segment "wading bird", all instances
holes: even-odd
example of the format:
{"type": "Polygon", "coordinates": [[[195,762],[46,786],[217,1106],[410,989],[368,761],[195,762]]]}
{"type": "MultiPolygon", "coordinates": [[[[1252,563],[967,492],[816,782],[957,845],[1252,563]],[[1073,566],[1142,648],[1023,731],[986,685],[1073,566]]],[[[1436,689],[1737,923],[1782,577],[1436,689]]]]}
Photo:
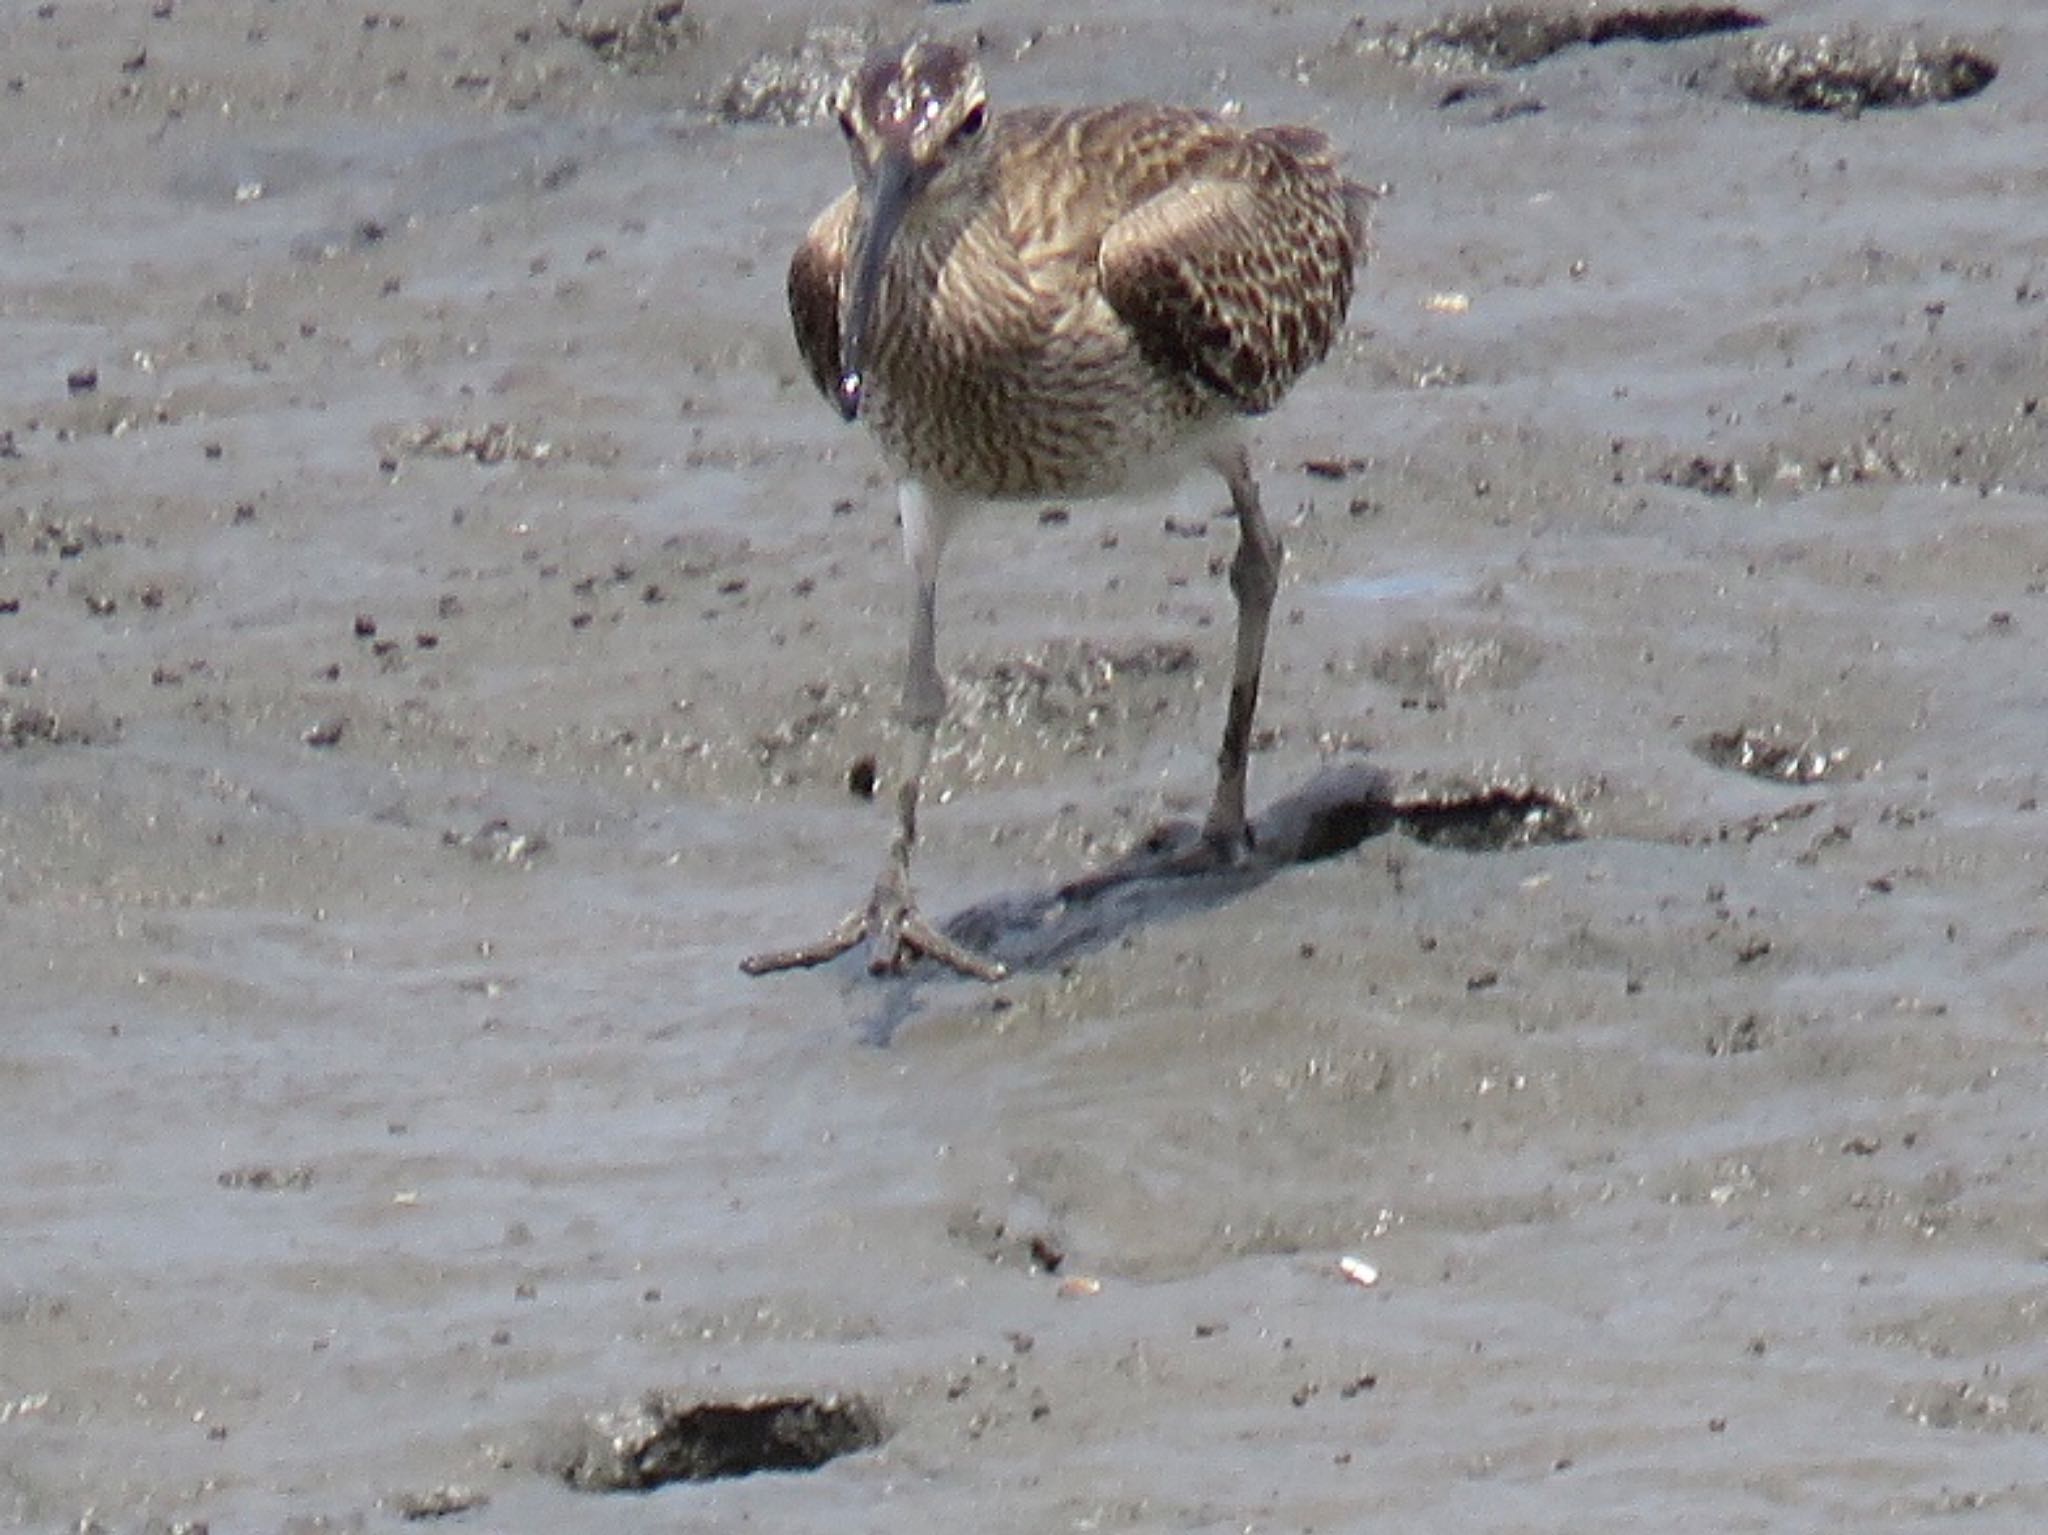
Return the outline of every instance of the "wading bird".
{"type": "Polygon", "coordinates": [[[836,93],[834,113],[851,151],[855,186],[818,216],[791,262],[787,290],[797,342],[812,379],[847,421],[866,421],[898,478],[903,542],[914,590],[902,708],[906,757],[895,785],[896,830],[870,898],[822,941],[745,959],[749,974],[823,963],[867,939],[873,972],[896,971],[920,953],[973,977],[1000,979],[1004,967],[947,937],[919,914],[909,880],[921,786],[947,696],[936,658],[936,603],[941,554],[962,513],[978,505],[1099,497],[1163,487],[1205,464],[1225,480],[1240,534],[1229,576],[1238,616],[1231,689],[1214,798],[1198,846],[1178,859],[1178,869],[1225,865],[1247,849],[1247,756],[1282,549],[1261,511],[1243,424],[1275,407],[1301,374],[1325,357],[1344,318],[1366,246],[1367,189],[1342,178],[1326,138],[1302,127],[1249,128],[1201,111],[1139,102],[1095,108],[992,111],[980,66],[958,46],[923,40],[872,54],[836,93]]]}

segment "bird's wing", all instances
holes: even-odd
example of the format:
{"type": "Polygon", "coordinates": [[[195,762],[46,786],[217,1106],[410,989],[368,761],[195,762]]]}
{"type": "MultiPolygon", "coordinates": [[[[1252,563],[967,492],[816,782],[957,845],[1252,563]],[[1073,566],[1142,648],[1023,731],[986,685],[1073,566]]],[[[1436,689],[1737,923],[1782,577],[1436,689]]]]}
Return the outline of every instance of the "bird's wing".
{"type": "Polygon", "coordinates": [[[1349,306],[1356,264],[1366,253],[1361,200],[1337,174],[1320,136],[1301,130],[1265,130],[1238,141],[1238,153],[1213,156],[1193,177],[1169,185],[1111,224],[1103,237],[1098,258],[1105,299],[1130,329],[1141,352],[1163,371],[1195,379],[1247,415],[1271,409],[1299,376],[1326,355],[1349,306]]]}
{"type": "Polygon", "coordinates": [[[788,275],[788,301],[796,341],[813,383],[829,399],[835,399],[840,371],[840,291],[848,238],[856,203],[856,193],[849,191],[819,214],[792,257],[788,275]]]}

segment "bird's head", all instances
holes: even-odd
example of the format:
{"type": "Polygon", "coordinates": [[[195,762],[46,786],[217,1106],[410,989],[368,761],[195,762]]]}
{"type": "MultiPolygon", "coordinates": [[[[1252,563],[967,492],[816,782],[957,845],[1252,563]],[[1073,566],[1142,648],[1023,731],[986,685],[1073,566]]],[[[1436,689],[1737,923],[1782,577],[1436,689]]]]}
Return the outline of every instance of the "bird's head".
{"type": "Polygon", "coordinates": [[[988,116],[988,94],[982,71],[972,55],[952,43],[918,39],[901,48],[878,48],[838,88],[832,103],[837,122],[850,147],[856,179],[865,191],[892,160],[911,176],[917,195],[958,178],[959,170],[977,158],[988,116]]]}
{"type": "Polygon", "coordinates": [[[949,43],[919,40],[899,49],[876,50],[839,88],[832,106],[851,153],[859,203],[846,277],[838,406],[848,421],[859,414],[864,370],[872,348],[876,301],[892,243],[906,224],[942,215],[947,208],[973,196],[988,160],[988,98],[983,74],[971,54],[949,43]]]}

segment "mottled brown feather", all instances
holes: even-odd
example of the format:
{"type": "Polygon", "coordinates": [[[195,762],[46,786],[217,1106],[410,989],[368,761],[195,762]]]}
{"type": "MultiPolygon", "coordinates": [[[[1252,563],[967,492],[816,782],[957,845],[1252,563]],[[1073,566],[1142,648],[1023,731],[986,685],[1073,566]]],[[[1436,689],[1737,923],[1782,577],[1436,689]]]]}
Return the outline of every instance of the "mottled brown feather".
{"type": "Polygon", "coordinates": [[[847,237],[857,200],[851,190],[835,201],[817,218],[792,257],[787,280],[788,298],[796,342],[811,378],[821,394],[834,399],[840,371],[840,291],[847,237]]]}
{"type": "MultiPolygon", "coordinates": [[[[1268,411],[1331,347],[1352,296],[1354,267],[1365,257],[1365,190],[1342,179],[1325,137],[1305,128],[1248,128],[1187,108],[1130,103],[1093,109],[1024,108],[997,114],[990,124],[989,171],[979,190],[923,226],[902,230],[888,269],[868,377],[868,421],[899,470],[971,496],[1022,497],[1107,494],[1137,465],[1200,433],[1209,420],[1268,411]]],[[[848,252],[859,210],[857,193],[845,194],[815,220],[790,264],[789,295],[796,339],[813,382],[828,399],[835,398],[848,252]]]]}
{"type": "Polygon", "coordinates": [[[1364,255],[1361,199],[1336,173],[1323,137],[1307,129],[1268,129],[1233,135],[1183,179],[1121,216],[1104,235],[1099,260],[1104,295],[1150,363],[1170,373],[1197,379],[1240,413],[1257,414],[1272,409],[1301,375],[1325,356],[1348,309],[1355,265],[1364,255]]]}

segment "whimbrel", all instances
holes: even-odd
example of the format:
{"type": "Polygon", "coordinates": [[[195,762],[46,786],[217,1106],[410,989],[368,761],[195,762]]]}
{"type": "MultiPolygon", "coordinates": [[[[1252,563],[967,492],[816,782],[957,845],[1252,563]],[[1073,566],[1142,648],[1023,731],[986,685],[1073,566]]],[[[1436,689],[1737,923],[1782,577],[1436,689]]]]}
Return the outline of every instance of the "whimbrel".
{"type": "Polygon", "coordinates": [[[850,147],[856,185],[819,215],[793,258],[787,288],[797,342],[813,381],[847,420],[866,419],[898,477],[902,535],[914,591],[902,711],[906,734],[893,840],[869,900],[821,942],[747,958],[749,974],[823,963],[868,939],[873,972],[897,971],[919,954],[981,979],[1000,979],[1004,966],[957,943],[919,915],[909,881],[921,785],[947,696],[934,651],[940,554],[962,513],[977,504],[1097,497],[1166,485],[1204,463],[1224,478],[1241,535],[1229,575],[1238,617],[1231,691],[1213,803],[1185,866],[1226,864],[1247,849],[1246,760],[1282,551],[1262,512],[1244,438],[1244,420],[1270,410],[1334,342],[1365,253],[1366,189],[1341,177],[1327,139],[1306,127],[1246,128],[1208,113],[1150,103],[992,113],[982,72],[970,54],[945,43],[922,41],[872,54],[835,96],[836,117],[850,147]]]}

